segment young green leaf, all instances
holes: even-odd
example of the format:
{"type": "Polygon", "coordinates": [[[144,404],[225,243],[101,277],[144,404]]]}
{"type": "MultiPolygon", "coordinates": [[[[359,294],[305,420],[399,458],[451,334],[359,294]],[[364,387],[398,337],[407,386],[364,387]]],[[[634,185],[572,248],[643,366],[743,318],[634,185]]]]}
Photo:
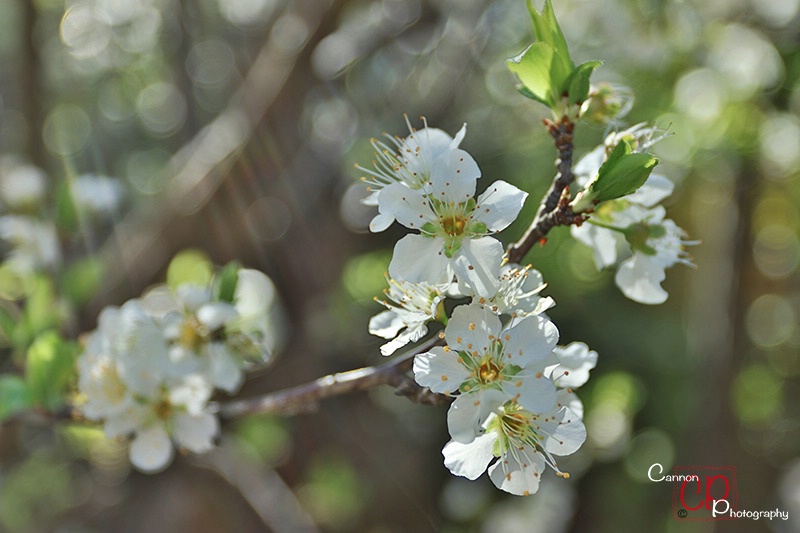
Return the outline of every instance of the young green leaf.
{"type": "Polygon", "coordinates": [[[76,343],[64,341],[54,330],[39,334],[28,350],[27,355],[25,379],[30,395],[31,402],[49,410],[54,410],[63,404],[63,394],[66,387],[74,375],[75,365],[78,349],[76,343]]]}
{"type": "Polygon", "coordinates": [[[523,52],[517,56],[507,60],[507,67],[517,75],[524,88],[532,95],[534,99],[552,108],[555,104],[552,93],[551,67],[554,53],[552,48],[544,42],[535,42],[523,52]]]}
{"type": "Polygon", "coordinates": [[[238,272],[242,265],[236,261],[231,261],[220,270],[216,277],[217,282],[216,285],[217,295],[220,301],[231,303],[233,302],[236,288],[238,281],[238,272]]]}
{"type": "Polygon", "coordinates": [[[527,0],[527,5],[531,18],[535,38],[539,41],[548,44],[558,56],[559,63],[558,71],[565,75],[573,70],[574,66],[571,60],[566,40],[562,31],[555,17],[554,11],[551,0],[546,0],[541,14],[537,12],[533,5],[532,0],[527,0]]]}
{"type": "Polygon", "coordinates": [[[21,377],[14,375],[2,375],[0,378],[0,422],[16,413],[25,409],[31,406],[30,395],[28,388],[25,382],[21,377]]]}
{"type": "Polygon", "coordinates": [[[569,96],[569,105],[581,104],[587,99],[590,89],[590,77],[595,69],[602,65],[602,61],[595,60],[586,62],[580,65],[573,70],[566,79],[562,88],[562,92],[566,92],[569,96]]]}
{"type": "Polygon", "coordinates": [[[658,160],[652,155],[647,153],[632,153],[632,148],[626,140],[617,145],[599,171],[597,179],[591,185],[593,199],[595,203],[606,201],[625,196],[634,192],[646,181],[654,167],[658,164],[658,160]]]}

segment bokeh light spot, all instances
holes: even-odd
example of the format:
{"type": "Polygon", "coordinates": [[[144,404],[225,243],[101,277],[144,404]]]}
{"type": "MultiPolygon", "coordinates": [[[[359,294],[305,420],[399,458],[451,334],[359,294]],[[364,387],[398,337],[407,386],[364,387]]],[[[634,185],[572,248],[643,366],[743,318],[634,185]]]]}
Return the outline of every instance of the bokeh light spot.
{"type": "Polygon", "coordinates": [[[757,298],[749,307],[746,314],[746,328],[748,335],[753,343],[760,347],[770,347],[779,345],[789,339],[797,328],[797,317],[791,302],[784,297],[773,294],[765,294],[757,298]]]}

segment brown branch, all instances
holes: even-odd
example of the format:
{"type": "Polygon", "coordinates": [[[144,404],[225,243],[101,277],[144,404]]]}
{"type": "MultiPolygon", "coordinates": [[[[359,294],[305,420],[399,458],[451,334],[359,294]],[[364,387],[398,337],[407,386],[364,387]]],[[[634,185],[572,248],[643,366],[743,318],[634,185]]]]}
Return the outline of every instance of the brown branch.
{"type": "Polygon", "coordinates": [[[437,335],[403,355],[381,365],[356,369],[325,376],[308,383],[261,396],[217,404],[216,408],[221,419],[226,420],[256,414],[272,414],[291,415],[313,411],[320,400],[331,397],[374,388],[380,385],[389,385],[397,389],[397,393],[419,403],[441,405],[450,402],[449,397],[433,393],[428,389],[420,387],[408,374],[412,367],[414,356],[444,342],[437,335]]]}
{"type": "Polygon", "coordinates": [[[520,263],[529,250],[537,243],[541,241],[554,226],[561,225],[579,224],[583,222],[584,216],[574,214],[568,204],[569,200],[569,186],[574,180],[572,169],[574,123],[565,115],[558,123],[545,119],[544,123],[549,133],[553,138],[558,154],[556,161],[557,173],[538,210],[530,226],[520,240],[510,245],[507,250],[508,262],[513,263],[520,263]]]}

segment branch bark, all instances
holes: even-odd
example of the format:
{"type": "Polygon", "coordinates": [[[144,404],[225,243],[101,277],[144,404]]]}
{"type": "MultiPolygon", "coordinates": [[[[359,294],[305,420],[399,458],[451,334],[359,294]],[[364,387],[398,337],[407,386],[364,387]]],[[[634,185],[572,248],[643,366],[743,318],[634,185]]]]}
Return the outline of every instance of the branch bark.
{"type": "Polygon", "coordinates": [[[542,240],[553,227],[561,225],[581,224],[585,218],[581,215],[574,213],[569,205],[569,186],[574,180],[574,175],[572,171],[573,157],[573,133],[575,124],[565,115],[560,121],[555,122],[545,119],[544,123],[558,151],[558,157],[556,161],[557,173],[538,210],[530,226],[520,240],[510,245],[507,250],[508,263],[520,263],[533,246],[542,240]]]}
{"type": "Polygon", "coordinates": [[[287,416],[314,411],[319,401],[326,398],[370,389],[382,385],[388,385],[394,387],[399,395],[403,395],[418,403],[437,405],[441,405],[451,402],[449,397],[433,393],[428,389],[420,387],[409,374],[412,368],[414,356],[428,350],[434,346],[443,344],[443,340],[438,336],[434,336],[423,344],[404,354],[381,365],[361,368],[325,376],[308,383],[261,396],[217,404],[216,409],[221,419],[226,420],[257,414],[278,414],[287,416]]]}

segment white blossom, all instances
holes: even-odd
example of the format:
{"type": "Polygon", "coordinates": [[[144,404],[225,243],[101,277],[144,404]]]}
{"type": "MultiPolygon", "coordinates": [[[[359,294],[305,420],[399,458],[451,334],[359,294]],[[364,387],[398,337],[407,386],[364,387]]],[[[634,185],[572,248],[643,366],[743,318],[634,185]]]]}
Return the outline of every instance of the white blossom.
{"type": "Polygon", "coordinates": [[[53,223],[41,220],[25,215],[5,215],[0,218],[0,238],[10,244],[10,249],[4,263],[18,272],[25,273],[52,268],[58,266],[61,260],[61,252],[56,229],[53,223]]]}
{"type": "Polygon", "coordinates": [[[558,332],[554,324],[542,316],[529,316],[518,321],[510,327],[503,327],[498,316],[484,306],[473,304],[456,307],[444,331],[447,347],[434,347],[428,352],[416,356],[413,365],[415,379],[421,385],[441,394],[459,393],[448,412],[448,426],[452,439],[466,443],[474,439],[489,414],[508,400],[513,400],[535,412],[546,412],[555,404],[556,389],[552,381],[542,374],[558,338],[558,332]]]}
{"type": "Polygon", "coordinates": [[[489,235],[505,229],[517,217],[527,196],[525,192],[503,181],[496,181],[474,201],[475,180],[461,180],[458,175],[448,176],[434,173],[426,186],[416,191],[399,184],[388,185],[381,193],[383,209],[408,228],[420,230],[420,234],[407,235],[396,244],[388,273],[394,278],[412,282],[449,283],[455,273],[460,282],[468,284],[478,294],[492,295],[498,290],[503,247],[500,242],[489,235]]]}
{"type": "Polygon", "coordinates": [[[514,264],[506,264],[501,267],[498,290],[493,296],[475,295],[471,288],[463,284],[458,290],[462,295],[473,296],[472,302],[490,307],[492,311],[499,315],[507,314],[515,318],[541,314],[556,305],[551,297],[540,296],[541,291],[546,287],[541,273],[529,265],[524,267],[514,264]]]}
{"type": "Polygon", "coordinates": [[[106,435],[112,438],[131,437],[130,460],[135,467],[148,473],[164,469],[173,458],[175,446],[198,454],[211,449],[220,429],[217,417],[209,409],[209,401],[216,388],[234,394],[243,382],[243,365],[251,347],[271,336],[267,316],[273,303],[272,284],[265,275],[240,269],[240,284],[231,303],[215,299],[210,288],[186,285],[173,290],[162,287],[154,289],[143,299],[130,300],[120,307],[106,307],[99,316],[98,328],[87,336],[84,350],[78,359],[79,385],[83,400],[78,409],[89,419],[103,422],[106,435]]]}
{"type": "Polygon", "coordinates": [[[447,285],[434,285],[427,283],[414,283],[394,280],[386,276],[389,287],[384,293],[388,300],[377,300],[388,309],[372,317],[369,323],[369,333],[391,340],[381,347],[381,353],[388,356],[409,343],[417,341],[428,332],[427,322],[437,318],[439,304],[445,297],[447,285]]]}
{"type": "MultiPolygon", "coordinates": [[[[651,304],[663,303],[669,295],[660,285],[666,277],[664,270],[677,263],[692,264],[684,248],[697,242],[685,240],[686,233],[671,220],[664,219],[665,209],[658,204],[672,193],[674,186],[668,178],[659,174],[651,174],[643,185],[632,194],[600,204],[585,224],[571,227],[571,233],[579,241],[591,247],[597,267],[601,269],[615,266],[622,259],[615,276],[615,282],[625,296],[640,303],[651,304]]],[[[663,138],[667,133],[638,123],[627,130],[609,135],[603,144],[582,158],[575,166],[576,182],[584,186],[594,178],[608,155],[622,138],[628,140],[636,151],[644,151],[663,138]]]]}
{"type": "Polygon", "coordinates": [[[596,351],[592,350],[583,342],[573,342],[565,346],[556,346],[553,351],[557,363],[545,369],[545,375],[551,378],[559,388],[570,389],[578,388],[588,381],[590,370],[596,366],[598,355],[596,351]]]}
{"type": "Polygon", "coordinates": [[[460,442],[454,439],[444,446],[443,452],[445,465],[453,474],[475,480],[488,468],[489,477],[497,488],[516,495],[530,495],[537,492],[543,472],[547,464],[561,477],[570,477],[567,473],[561,471],[554,456],[564,456],[575,452],[585,442],[586,432],[582,419],[567,407],[559,406],[544,414],[538,414],[525,409],[515,402],[508,402],[491,414],[482,426],[483,432],[468,442],[460,442]]]}
{"type": "Polygon", "coordinates": [[[466,152],[458,148],[466,133],[466,123],[454,138],[442,130],[428,127],[427,123],[423,116],[423,129],[416,131],[405,116],[409,134],[406,138],[396,138],[384,133],[389,145],[375,138],[371,141],[377,159],[373,161],[374,171],[357,165],[356,167],[369,175],[363,178],[372,194],[364,200],[364,204],[379,206],[379,212],[370,224],[371,231],[380,232],[389,227],[395,219],[392,213],[382,208],[386,199],[382,197],[382,190],[388,185],[399,184],[414,190],[424,188],[433,173],[448,175],[460,174],[460,179],[473,180],[480,178],[480,170],[472,157],[466,152]]]}

